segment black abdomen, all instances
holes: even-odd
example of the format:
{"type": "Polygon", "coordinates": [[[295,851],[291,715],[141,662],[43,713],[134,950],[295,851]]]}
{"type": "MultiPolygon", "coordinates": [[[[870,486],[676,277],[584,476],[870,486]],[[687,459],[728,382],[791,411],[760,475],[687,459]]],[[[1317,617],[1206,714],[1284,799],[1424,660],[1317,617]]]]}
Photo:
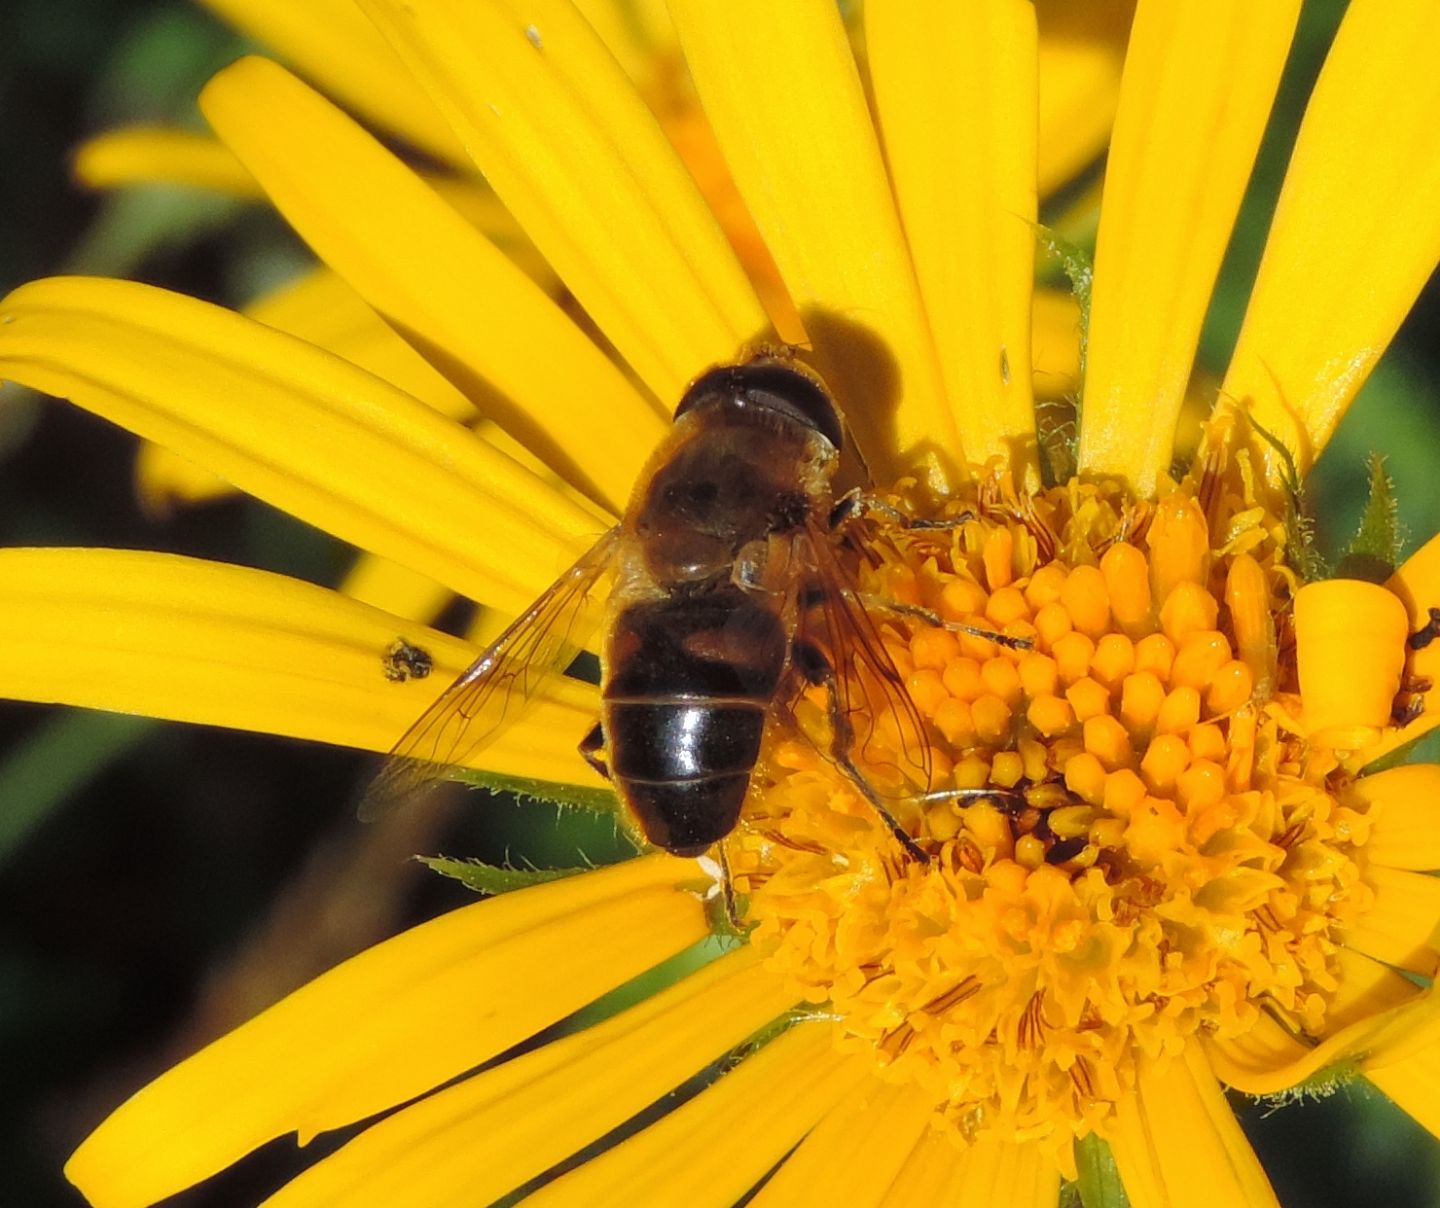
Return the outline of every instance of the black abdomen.
{"type": "Polygon", "coordinates": [[[612,630],[602,697],[612,778],[651,842],[678,855],[698,855],[735,828],[761,746],[766,718],[784,668],[788,640],[778,617],[739,588],[728,585],[711,591],[632,605],[619,615],[612,630]]]}

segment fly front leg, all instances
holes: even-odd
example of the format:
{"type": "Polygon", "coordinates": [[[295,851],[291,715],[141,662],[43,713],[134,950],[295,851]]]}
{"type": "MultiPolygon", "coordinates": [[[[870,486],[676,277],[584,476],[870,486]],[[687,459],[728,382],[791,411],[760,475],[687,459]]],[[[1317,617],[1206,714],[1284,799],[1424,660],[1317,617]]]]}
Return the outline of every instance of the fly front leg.
{"type": "Polygon", "coordinates": [[[976,518],[975,512],[967,510],[953,517],[931,518],[913,517],[876,495],[857,487],[846,493],[833,507],[829,519],[830,528],[835,531],[870,515],[876,515],[903,529],[918,531],[953,530],[976,518]]]}
{"type": "Polygon", "coordinates": [[[869,593],[861,593],[858,597],[863,607],[870,612],[885,612],[903,619],[916,620],[930,626],[993,642],[1008,649],[1026,651],[1034,649],[1034,642],[1030,638],[1008,635],[992,629],[946,620],[937,611],[924,607],[890,599],[869,593]]]}
{"type": "Polygon", "coordinates": [[[793,649],[794,666],[808,682],[826,689],[828,718],[831,729],[830,747],[827,756],[847,777],[908,853],[921,863],[928,863],[930,858],[892,813],[853,761],[852,752],[855,740],[854,730],[843,708],[834,667],[823,651],[809,642],[797,641],[793,649]]]}

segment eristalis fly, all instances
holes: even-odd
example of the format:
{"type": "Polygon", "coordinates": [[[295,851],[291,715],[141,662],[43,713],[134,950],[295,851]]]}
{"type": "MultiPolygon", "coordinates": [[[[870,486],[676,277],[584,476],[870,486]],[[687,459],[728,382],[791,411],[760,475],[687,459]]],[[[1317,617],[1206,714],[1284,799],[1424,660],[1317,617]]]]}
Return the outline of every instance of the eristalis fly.
{"type": "Polygon", "coordinates": [[[835,405],[820,378],[788,354],[764,353],[739,364],[713,368],[693,382],[678,405],[672,428],[640,477],[625,514],[457,679],[403,736],[361,803],[362,817],[445,776],[448,765],[464,765],[519,712],[549,672],[563,671],[600,623],[601,718],[580,750],[611,782],[649,843],[681,856],[704,854],[737,827],[770,716],[812,686],[826,689],[830,730],[825,754],[850,778],[905,848],[921,861],[924,854],[856,765],[857,726],[886,717],[908,780],[922,795],[929,783],[929,759],[922,721],[852,579],[836,555],[841,531],[856,509],[835,504],[832,487],[842,448],[842,425],[835,405]],[[609,579],[609,595],[597,606],[598,587],[609,579]]]}

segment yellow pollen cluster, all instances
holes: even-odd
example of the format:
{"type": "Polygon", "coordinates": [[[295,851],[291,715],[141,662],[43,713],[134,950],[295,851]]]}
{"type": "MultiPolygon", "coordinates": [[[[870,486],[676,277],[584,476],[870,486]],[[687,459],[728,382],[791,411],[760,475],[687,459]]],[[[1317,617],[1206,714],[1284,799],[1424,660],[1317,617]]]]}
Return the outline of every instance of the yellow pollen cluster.
{"type": "MultiPolygon", "coordinates": [[[[1181,487],[1155,505],[1132,505],[1116,487],[1075,482],[1023,499],[992,482],[945,506],[952,527],[912,527],[882,519],[857,534],[858,579],[927,731],[932,770],[928,792],[892,793],[895,813],[931,859],[908,857],[860,795],[804,737],[782,736],[762,770],[762,787],[729,847],[755,942],[803,1000],[835,1019],[841,1046],[872,1051],[888,1077],[918,1081],[962,1138],[1044,1139],[1064,1168],[1072,1138],[1106,1128],[1111,1106],[1133,1085],[1136,1057],[1177,1053],[1185,1043],[1246,1032],[1266,1010],[1299,1034],[1320,1034],[1334,987],[1339,932],[1372,902],[1356,853],[1367,832],[1363,803],[1350,797],[1336,752],[1302,736],[1288,604],[1296,583],[1282,561],[1284,524],[1250,498],[1238,476],[1229,490],[1217,477],[1181,487]]],[[[861,735],[860,763],[883,782],[883,727],[861,735]]],[[[800,728],[824,727],[822,694],[800,707],[800,728]]],[[[913,515],[902,485],[892,503],[913,515]]]]}

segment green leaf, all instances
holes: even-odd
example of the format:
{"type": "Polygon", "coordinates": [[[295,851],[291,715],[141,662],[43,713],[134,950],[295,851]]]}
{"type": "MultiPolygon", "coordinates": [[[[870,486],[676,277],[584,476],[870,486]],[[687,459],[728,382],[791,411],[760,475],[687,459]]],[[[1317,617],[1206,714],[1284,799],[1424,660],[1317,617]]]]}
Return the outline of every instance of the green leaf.
{"type": "Polygon", "coordinates": [[[64,710],[48,718],[0,763],[0,863],[10,856],[29,835],[79,791],[147,738],[161,723],[149,718],[87,710],[64,710]]]}
{"type": "Polygon", "coordinates": [[[1337,577],[1357,579],[1378,583],[1387,581],[1400,563],[1402,536],[1394,483],[1385,466],[1385,458],[1373,453],[1367,459],[1369,485],[1367,500],[1358,529],[1339,561],[1335,573],[1337,577]]]}
{"type": "Polygon", "coordinates": [[[470,889],[480,893],[495,895],[558,880],[592,870],[585,868],[549,869],[519,869],[496,866],[477,860],[462,860],[440,856],[430,857],[417,855],[413,858],[441,875],[457,880],[470,889]]]}
{"type": "Polygon", "coordinates": [[[1074,1149],[1078,1173],[1077,1185],[1083,1208],[1128,1208],[1129,1202],[1124,1190],[1113,1155],[1107,1143],[1097,1135],[1092,1134],[1076,1141],[1074,1149]]]}

